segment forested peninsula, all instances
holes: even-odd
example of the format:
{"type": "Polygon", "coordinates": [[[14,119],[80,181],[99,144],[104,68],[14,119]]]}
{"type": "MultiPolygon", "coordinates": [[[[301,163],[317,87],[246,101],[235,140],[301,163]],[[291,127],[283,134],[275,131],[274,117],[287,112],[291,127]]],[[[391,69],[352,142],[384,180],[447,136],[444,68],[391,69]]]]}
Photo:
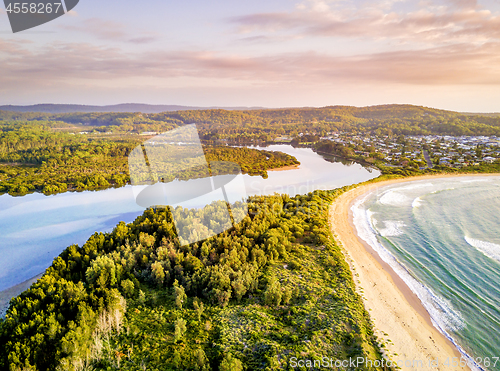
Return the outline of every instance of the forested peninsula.
{"type": "MultiPolygon", "coordinates": [[[[97,135],[69,132],[66,124],[54,122],[9,122],[0,122],[0,193],[8,193],[12,195],[23,195],[34,192],[42,192],[46,194],[62,193],[68,191],[98,190],[113,187],[120,187],[130,182],[128,156],[133,149],[146,139],[138,135],[97,135]]],[[[210,145],[206,144],[204,149],[207,162],[216,161],[231,161],[237,163],[244,174],[267,177],[267,170],[300,164],[294,157],[281,152],[265,151],[255,149],[210,145]]]]}
{"type": "MultiPolygon", "coordinates": [[[[294,357],[319,360],[326,356],[333,360],[343,360],[355,357],[381,360],[383,343],[375,337],[369,317],[356,290],[352,275],[339,247],[334,241],[327,224],[328,208],[333,199],[346,189],[319,191],[292,198],[286,195],[250,198],[248,205],[249,214],[232,229],[198,243],[180,246],[169,209],[148,210],[131,224],[119,223],[112,233],[96,233],[82,246],[72,245],[61,254],[31,288],[13,300],[5,318],[0,323],[0,368],[14,370],[220,370],[229,371],[262,369],[269,370],[291,369],[290,360],[294,357]]],[[[204,218],[203,211],[175,209],[176,218],[204,218]]]]}

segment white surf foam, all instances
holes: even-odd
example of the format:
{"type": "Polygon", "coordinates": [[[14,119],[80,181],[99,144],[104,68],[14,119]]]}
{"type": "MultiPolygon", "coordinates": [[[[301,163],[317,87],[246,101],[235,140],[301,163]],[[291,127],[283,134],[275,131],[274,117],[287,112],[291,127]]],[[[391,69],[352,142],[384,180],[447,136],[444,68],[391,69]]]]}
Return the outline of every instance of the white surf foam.
{"type": "Polygon", "coordinates": [[[423,188],[435,186],[431,183],[415,183],[417,184],[413,184],[395,189],[396,190],[410,190],[423,188]]]}
{"type": "Polygon", "coordinates": [[[384,224],[385,228],[381,229],[379,229],[379,233],[383,236],[386,237],[403,235],[404,233],[405,232],[401,229],[407,225],[404,222],[400,221],[384,221],[384,224]]]}
{"type": "Polygon", "coordinates": [[[373,228],[376,228],[377,222],[377,220],[373,217],[376,213],[366,209],[367,217],[373,228]]]}
{"type": "Polygon", "coordinates": [[[467,243],[475,248],[486,256],[499,262],[500,262],[500,245],[493,243],[479,240],[468,237],[469,236],[464,236],[464,238],[467,243]]]}
{"type": "Polygon", "coordinates": [[[491,180],[489,179],[481,178],[479,179],[463,180],[462,179],[461,183],[467,183],[484,182],[488,182],[491,180]]]}
{"type": "Polygon", "coordinates": [[[421,197],[418,197],[414,199],[412,203],[412,208],[417,208],[421,206],[422,205],[422,201],[421,197]]]}
{"type": "Polygon", "coordinates": [[[431,192],[431,194],[434,194],[449,190],[454,190],[455,188],[456,187],[451,187],[449,188],[441,189],[431,192]]]}
{"type": "Polygon", "coordinates": [[[371,219],[372,213],[362,205],[371,194],[370,193],[355,202],[351,208],[353,215],[353,223],[356,229],[358,236],[367,243],[374,249],[384,262],[390,265],[396,273],[417,296],[429,314],[433,325],[445,336],[451,341],[470,363],[471,369],[479,371],[482,370],[465,351],[464,349],[460,347],[449,333],[449,331],[456,331],[464,327],[465,324],[460,313],[453,308],[452,304],[443,298],[435,294],[433,290],[416,279],[408,269],[396,259],[396,257],[379,242],[376,236],[376,230],[371,219]]]}
{"type": "Polygon", "coordinates": [[[410,199],[405,195],[402,193],[395,191],[391,190],[386,192],[380,197],[379,202],[384,205],[395,206],[402,206],[409,203],[410,199]]]}

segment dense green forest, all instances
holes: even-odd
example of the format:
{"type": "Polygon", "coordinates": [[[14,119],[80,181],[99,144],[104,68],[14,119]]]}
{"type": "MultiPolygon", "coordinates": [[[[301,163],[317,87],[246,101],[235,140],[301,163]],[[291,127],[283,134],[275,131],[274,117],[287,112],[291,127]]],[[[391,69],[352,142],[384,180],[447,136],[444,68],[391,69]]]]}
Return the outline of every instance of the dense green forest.
{"type": "MultiPolygon", "coordinates": [[[[136,135],[124,135],[108,136],[71,134],[65,131],[69,125],[58,122],[0,122],[0,193],[19,195],[37,191],[47,194],[58,193],[75,190],[91,190],[122,186],[130,181],[127,155],[145,139],[136,135]]],[[[299,163],[294,157],[280,152],[260,151],[255,149],[227,147],[206,146],[204,150],[207,161],[232,161],[239,164],[244,174],[267,176],[267,170],[299,163]]]]}
{"type": "Polygon", "coordinates": [[[75,113],[59,114],[37,113],[19,113],[0,111],[0,120],[9,121],[55,121],[83,127],[94,127],[101,131],[121,132],[164,131],[185,124],[196,123],[204,140],[228,139],[237,142],[247,142],[253,140],[269,140],[281,135],[295,135],[301,132],[325,133],[335,131],[341,131],[357,133],[364,132],[377,135],[423,135],[430,134],[453,135],[500,135],[500,116],[485,114],[468,114],[409,105],[383,105],[368,107],[334,106],[319,108],[270,109],[230,111],[220,109],[167,112],[156,114],[128,113],[75,113]]]}
{"type": "MultiPolygon", "coordinates": [[[[230,230],[200,242],[182,246],[177,238],[170,209],[147,210],[131,224],[120,223],[111,233],[96,233],[82,246],[72,245],[61,254],[31,288],[13,300],[5,318],[0,324],[0,369],[13,370],[232,370],[291,370],[290,357],[317,359],[324,356],[340,360],[359,357],[381,360],[381,345],[374,335],[371,323],[339,246],[334,243],[327,221],[329,204],[346,189],[331,191],[320,191],[292,198],[286,195],[250,198],[248,205],[249,214],[230,230]]],[[[210,217],[215,210],[186,210],[178,208],[173,213],[188,220],[210,217]]]]}
{"type": "MultiPolygon", "coordinates": [[[[227,205],[214,203],[201,210],[171,209],[149,209],[131,224],[119,223],[111,233],[96,233],[82,246],[69,246],[31,288],[12,301],[5,319],[0,320],[0,369],[17,370],[266,370],[291,369],[290,358],[317,359],[324,356],[340,360],[356,357],[381,358],[381,342],[374,336],[370,319],[355,288],[352,275],[340,249],[328,229],[327,206],[344,190],[320,191],[292,198],[286,195],[251,198],[248,203],[249,215],[227,231],[188,246],[173,224],[191,226],[201,220],[216,229],[214,217],[227,205]]],[[[123,186],[130,180],[127,156],[148,137],[138,135],[143,132],[163,132],[186,124],[197,123],[207,161],[230,161],[238,163],[244,173],[266,177],[268,170],[298,163],[296,159],[283,153],[220,145],[271,141],[279,136],[293,137],[293,145],[309,144],[316,151],[379,166],[383,173],[402,176],[442,172],[500,172],[500,163],[485,164],[459,169],[440,166],[423,169],[412,163],[404,167],[381,166],[377,153],[368,148],[361,148],[367,155],[358,155],[359,148],[332,142],[320,142],[319,138],[329,132],[340,131],[392,137],[422,134],[477,135],[500,135],[500,116],[473,115],[406,105],[390,105],[362,108],[339,106],[297,109],[237,111],[213,110],[181,111],[156,114],[126,113],[83,113],[57,114],[0,112],[0,193],[19,195],[37,191],[45,194],[123,186]]]]}
{"type": "MultiPolygon", "coordinates": [[[[400,136],[422,134],[478,135],[500,135],[500,117],[496,115],[467,114],[408,105],[387,105],[361,108],[344,106],[317,108],[229,111],[219,109],[167,112],[156,114],[128,113],[73,113],[61,114],[0,112],[0,193],[19,195],[37,191],[48,194],[79,190],[91,190],[122,186],[130,181],[127,157],[131,150],[144,141],[145,137],[138,135],[144,132],[163,132],[187,124],[196,123],[205,147],[205,153],[208,161],[233,161],[239,164],[244,173],[266,177],[268,169],[281,167],[298,163],[293,157],[280,153],[258,151],[254,149],[225,147],[220,145],[258,143],[271,141],[280,136],[288,136],[294,145],[309,145],[321,153],[327,153],[363,163],[377,165],[384,173],[419,174],[416,163],[401,170],[381,166],[379,154],[367,148],[362,149],[371,153],[368,157],[354,154],[354,149],[346,145],[320,142],[319,138],[327,133],[338,131],[357,133],[368,133],[397,140],[400,136]],[[300,137],[298,133],[310,133],[300,137]]],[[[466,168],[463,172],[497,171],[495,165],[484,165],[466,168]]],[[[438,167],[424,172],[455,171],[438,167]]]]}

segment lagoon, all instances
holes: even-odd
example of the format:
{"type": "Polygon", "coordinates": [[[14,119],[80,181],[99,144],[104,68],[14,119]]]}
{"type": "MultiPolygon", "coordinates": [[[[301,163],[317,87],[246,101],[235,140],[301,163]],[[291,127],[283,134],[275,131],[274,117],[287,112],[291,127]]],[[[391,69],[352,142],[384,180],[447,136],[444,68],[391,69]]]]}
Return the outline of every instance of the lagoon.
{"type": "MultiPolygon", "coordinates": [[[[17,197],[4,194],[0,198],[0,292],[28,280],[44,271],[65,248],[72,244],[83,244],[94,232],[110,232],[119,221],[131,222],[145,210],[136,204],[132,185],[120,188],[97,191],[71,192],[48,196],[38,193],[17,197]]],[[[366,168],[357,163],[343,162],[317,154],[307,148],[294,148],[289,145],[273,145],[266,147],[253,147],[253,148],[284,152],[294,156],[302,163],[299,168],[280,171],[268,171],[268,179],[257,176],[243,175],[247,196],[286,193],[292,195],[303,194],[320,189],[332,189],[369,180],[380,175],[378,170],[366,168]]]]}

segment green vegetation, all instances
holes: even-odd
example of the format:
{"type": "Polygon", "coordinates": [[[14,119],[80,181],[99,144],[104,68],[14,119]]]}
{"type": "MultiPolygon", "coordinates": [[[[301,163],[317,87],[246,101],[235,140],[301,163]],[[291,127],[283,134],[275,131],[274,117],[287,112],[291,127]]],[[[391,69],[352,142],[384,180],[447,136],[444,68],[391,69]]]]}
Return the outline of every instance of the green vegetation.
{"type": "MultiPolygon", "coordinates": [[[[49,194],[77,190],[91,190],[121,186],[129,182],[127,157],[131,150],[144,141],[144,137],[137,134],[144,132],[163,132],[187,124],[196,123],[202,139],[206,146],[206,155],[210,161],[233,161],[239,163],[243,171],[252,175],[268,176],[266,170],[297,163],[291,156],[248,149],[220,147],[221,144],[241,144],[271,142],[278,137],[287,136],[293,145],[313,146],[317,151],[380,167],[386,173],[419,174],[425,163],[424,159],[413,160],[401,158],[403,168],[392,168],[381,165],[381,155],[370,148],[357,148],[339,144],[319,142],[320,137],[332,132],[363,133],[398,141],[406,135],[440,134],[445,135],[500,135],[500,117],[496,115],[465,114],[410,105],[388,105],[361,108],[341,106],[319,108],[227,111],[221,109],[168,112],[157,114],[127,113],[75,113],[61,114],[0,112],[0,193],[19,195],[37,191],[49,194]]],[[[497,166],[483,165],[468,168],[462,172],[488,172],[497,166]]],[[[455,170],[437,168],[425,172],[455,172],[455,170]]]]}
{"type": "Polygon", "coordinates": [[[167,112],[156,114],[130,113],[78,113],[58,114],[36,113],[19,113],[0,111],[0,120],[13,121],[44,121],[61,122],[98,131],[120,132],[165,131],[185,124],[196,123],[204,140],[214,140],[225,139],[243,143],[255,140],[267,141],[282,135],[296,136],[299,132],[320,133],[336,131],[359,133],[368,133],[376,135],[425,135],[430,134],[453,135],[500,135],[500,115],[468,114],[409,105],[382,105],[369,107],[331,106],[320,108],[273,109],[230,111],[219,109],[167,112]]]}
{"type": "MultiPolygon", "coordinates": [[[[0,369],[19,370],[255,370],[291,369],[289,362],[292,357],[304,359],[367,357],[374,360],[382,358],[369,317],[356,290],[350,270],[328,229],[327,217],[328,205],[344,190],[320,191],[292,198],[286,195],[251,198],[248,203],[249,215],[226,232],[193,244],[184,245],[183,230],[176,234],[173,221],[191,227],[199,220],[208,220],[226,207],[223,203],[209,205],[205,210],[148,210],[132,224],[119,223],[111,233],[96,233],[82,246],[72,245],[61,254],[38,282],[12,301],[5,319],[0,321],[0,369]]],[[[245,173],[267,177],[266,170],[296,164],[297,159],[282,153],[219,145],[271,141],[279,136],[289,136],[293,145],[311,145],[315,151],[378,166],[386,178],[432,173],[500,172],[500,164],[492,163],[458,169],[441,166],[421,170],[422,158],[409,159],[402,167],[388,167],[381,164],[380,154],[368,145],[349,145],[318,140],[327,132],[339,131],[387,136],[404,144],[404,135],[431,134],[468,135],[500,135],[500,117],[471,115],[411,106],[380,106],[367,108],[332,107],[305,109],[238,111],[213,110],[170,112],[159,114],[119,113],[45,114],[0,112],[0,187],[0,192],[20,195],[36,191],[51,193],[122,186],[129,181],[127,155],[146,138],[137,134],[146,131],[163,132],[179,126],[196,122],[201,135],[207,161],[236,161],[245,173]]],[[[208,236],[210,230],[195,230],[208,236]]]]}
{"type": "MultiPolygon", "coordinates": [[[[314,151],[321,154],[326,154],[340,157],[345,159],[349,159],[355,161],[367,164],[373,164],[375,160],[379,159],[379,154],[373,151],[369,152],[368,156],[357,155],[355,152],[356,147],[333,142],[329,141],[321,141],[314,144],[313,147],[314,151]]],[[[366,148],[367,151],[370,151],[370,148],[366,148]]],[[[365,148],[362,147],[363,151],[365,148]]]]}
{"type": "MultiPolygon", "coordinates": [[[[5,319],[0,324],[0,368],[12,370],[115,370],[275,370],[290,369],[290,357],[317,359],[324,356],[342,360],[352,357],[368,357],[374,360],[382,358],[368,315],[356,290],[352,275],[340,249],[335,243],[327,226],[328,207],[334,198],[346,189],[329,192],[320,191],[292,198],[286,195],[250,198],[248,205],[249,214],[231,230],[197,243],[181,246],[174,230],[171,213],[167,210],[148,210],[131,224],[119,223],[111,234],[95,233],[82,247],[71,245],[56,259],[41,279],[19,297],[13,299],[5,319]]],[[[175,210],[189,218],[196,218],[197,211],[175,210]]]]}
{"type": "Polygon", "coordinates": [[[301,164],[293,156],[277,151],[272,151],[258,150],[250,148],[220,147],[205,147],[206,157],[207,161],[231,161],[240,164],[242,172],[251,175],[260,175],[267,179],[267,170],[288,166],[301,164]]]}
{"type": "MultiPolygon", "coordinates": [[[[0,193],[8,193],[14,195],[22,195],[36,191],[50,194],[71,191],[92,190],[123,186],[129,182],[128,154],[145,139],[135,135],[83,135],[66,132],[68,124],[57,122],[15,122],[0,122],[0,193]]],[[[227,147],[218,147],[208,146],[205,150],[207,161],[232,161],[238,163],[245,174],[267,176],[266,170],[299,163],[294,157],[279,152],[259,151],[255,149],[227,147]]]]}

